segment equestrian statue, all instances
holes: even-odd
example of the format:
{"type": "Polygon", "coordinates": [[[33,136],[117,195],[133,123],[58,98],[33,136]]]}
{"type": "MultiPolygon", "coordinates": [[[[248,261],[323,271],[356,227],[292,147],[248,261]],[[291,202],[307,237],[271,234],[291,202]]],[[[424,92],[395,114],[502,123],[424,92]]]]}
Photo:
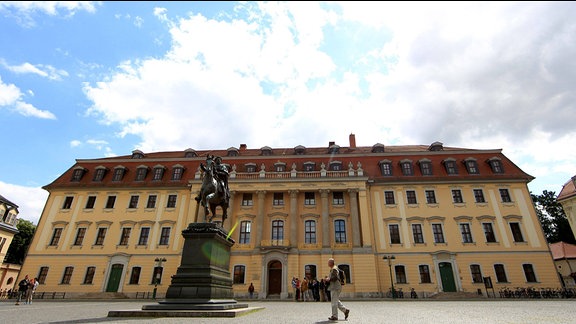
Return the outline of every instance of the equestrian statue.
{"type": "Polygon", "coordinates": [[[202,184],[199,195],[194,199],[204,207],[205,217],[205,221],[211,223],[216,215],[216,209],[219,205],[223,210],[222,218],[222,227],[227,217],[227,210],[229,206],[230,193],[228,185],[228,179],[229,173],[227,167],[222,162],[222,158],[209,154],[208,153],[206,160],[206,165],[200,163],[200,167],[203,172],[202,184]]]}

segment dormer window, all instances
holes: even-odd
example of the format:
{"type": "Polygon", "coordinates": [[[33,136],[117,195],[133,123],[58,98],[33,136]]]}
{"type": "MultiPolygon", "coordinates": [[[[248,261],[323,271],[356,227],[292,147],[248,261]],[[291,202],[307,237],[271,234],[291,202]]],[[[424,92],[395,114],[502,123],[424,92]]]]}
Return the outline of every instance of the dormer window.
{"type": "Polygon", "coordinates": [[[86,173],[86,169],[82,167],[78,167],[74,169],[71,181],[73,182],[77,182],[81,180],[81,179],[84,175],[86,173]]]}
{"type": "Polygon", "coordinates": [[[142,151],[138,150],[134,150],[132,153],[132,159],[140,159],[144,158],[144,153],[142,151]]]}
{"type": "Polygon", "coordinates": [[[231,147],[227,149],[227,156],[238,156],[239,154],[239,152],[237,148],[231,147]]]}
{"type": "Polygon", "coordinates": [[[97,167],[96,166],[95,173],[93,179],[93,181],[97,182],[101,182],[103,179],[105,175],[107,170],[105,167],[101,166],[97,167]]]}
{"type": "Polygon", "coordinates": [[[181,180],[183,175],[184,169],[184,167],[180,165],[175,165],[174,167],[173,165],[172,180],[181,180]]]}
{"type": "Polygon", "coordinates": [[[294,150],[295,155],[304,155],[306,148],[304,146],[300,145],[299,145],[295,147],[294,150]]]}
{"type": "Polygon", "coordinates": [[[313,162],[306,162],[302,165],[304,166],[304,171],[308,172],[313,171],[315,171],[315,163],[313,162]]]}
{"type": "Polygon", "coordinates": [[[264,156],[268,156],[272,155],[272,149],[270,147],[266,146],[261,148],[261,154],[264,156]]]}
{"type": "Polygon", "coordinates": [[[276,172],[285,172],[286,168],[286,163],[280,162],[278,162],[274,164],[274,168],[276,172]]]}
{"type": "Polygon", "coordinates": [[[383,176],[392,176],[392,162],[389,160],[383,160],[379,162],[380,169],[383,176]]]}
{"type": "Polygon", "coordinates": [[[458,168],[457,170],[456,160],[452,158],[448,158],[443,161],[447,174],[451,175],[455,175],[458,174],[458,168]]]}
{"type": "Polygon", "coordinates": [[[120,181],[122,180],[125,173],[125,167],[121,166],[119,166],[114,168],[114,172],[113,176],[112,181],[120,181]]]}
{"type": "Polygon", "coordinates": [[[376,143],[372,148],[371,152],[374,153],[384,153],[385,151],[385,146],[383,144],[379,143],[376,143]]]}
{"type": "Polygon", "coordinates": [[[476,159],[471,157],[464,160],[464,163],[469,174],[479,174],[478,165],[476,159]]]}
{"type": "Polygon", "coordinates": [[[424,175],[432,175],[432,165],[431,160],[427,159],[422,159],[418,161],[420,168],[421,174],[424,175]]]}
{"type": "Polygon", "coordinates": [[[486,161],[489,163],[493,173],[495,173],[499,174],[504,173],[503,167],[502,164],[501,159],[497,157],[494,157],[486,161]]]}
{"type": "Polygon", "coordinates": [[[153,176],[152,180],[154,181],[158,181],[162,180],[165,169],[165,167],[160,165],[156,166],[155,166],[153,170],[153,176]]]}
{"type": "Polygon", "coordinates": [[[329,170],[334,171],[341,171],[342,169],[342,162],[340,161],[333,161],[329,163],[329,170]]]}
{"type": "Polygon", "coordinates": [[[136,176],[135,181],[144,181],[144,180],[146,177],[148,169],[149,168],[145,166],[141,166],[137,168],[136,172],[136,176]]]}
{"type": "Polygon", "coordinates": [[[330,146],[328,152],[330,154],[338,154],[339,152],[340,146],[339,146],[335,144],[334,144],[330,146]]]}
{"type": "Polygon", "coordinates": [[[410,160],[404,160],[400,161],[400,164],[403,175],[408,176],[412,176],[413,174],[413,168],[412,161],[410,160]]]}
{"type": "Polygon", "coordinates": [[[196,157],[198,156],[195,150],[194,150],[190,148],[188,149],[186,149],[184,155],[185,158],[191,158],[196,157]]]}
{"type": "Polygon", "coordinates": [[[431,144],[428,149],[430,151],[442,151],[443,149],[443,143],[439,142],[435,142],[431,144]]]}
{"type": "Polygon", "coordinates": [[[245,163],[245,168],[246,172],[251,173],[256,172],[256,164],[254,163],[247,163],[246,165],[245,163]]]}

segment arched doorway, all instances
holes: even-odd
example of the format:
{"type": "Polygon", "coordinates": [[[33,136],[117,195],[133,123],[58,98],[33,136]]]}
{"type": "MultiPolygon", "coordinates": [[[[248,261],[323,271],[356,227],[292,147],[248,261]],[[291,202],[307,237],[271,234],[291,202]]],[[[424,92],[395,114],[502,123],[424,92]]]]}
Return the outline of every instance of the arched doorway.
{"type": "Polygon", "coordinates": [[[273,260],[268,263],[268,288],[267,295],[270,296],[270,295],[279,296],[282,291],[282,263],[277,260],[273,260]]]}
{"type": "Polygon", "coordinates": [[[443,291],[446,292],[456,292],[456,286],[455,282],[451,263],[447,262],[442,262],[440,263],[439,264],[439,269],[442,285],[443,291]]]}

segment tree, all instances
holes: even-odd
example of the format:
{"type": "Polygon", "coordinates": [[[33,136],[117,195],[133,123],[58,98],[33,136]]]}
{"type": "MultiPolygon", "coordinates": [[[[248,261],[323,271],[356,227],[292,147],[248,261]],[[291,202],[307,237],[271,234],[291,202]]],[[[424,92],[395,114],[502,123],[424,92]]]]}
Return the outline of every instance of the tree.
{"type": "Polygon", "coordinates": [[[531,193],[531,195],[536,211],[538,217],[541,224],[548,243],[554,243],[562,241],[571,244],[575,244],[576,240],[572,231],[568,220],[561,204],[557,202],[555,192],[544,190],[541,195],[535,195],[531,193]]]}
{"type": "Polygon", "coordinates": [[[35,233],[36,227],[32,222],[23,219],[19,219],[16,226],[19,232],[14,237],[10,245],[5,258],[5,262],[15,264],[22,264],[26,255],[29,246],[35,233]]]}

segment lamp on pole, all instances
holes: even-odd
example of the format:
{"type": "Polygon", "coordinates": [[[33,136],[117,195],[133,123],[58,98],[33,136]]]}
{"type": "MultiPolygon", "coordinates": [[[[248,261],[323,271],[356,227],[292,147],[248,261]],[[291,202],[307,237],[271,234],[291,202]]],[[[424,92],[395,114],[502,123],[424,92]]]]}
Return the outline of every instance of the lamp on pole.
{"type": "Polygon", "coordinates": [[[395,292],[393,280],[391,267],[392,265],[392,260],[396,259],[394,255],[387,255],[383,257],[383,259],[388,261],[391,285],[392,297],[394,300],[396,296],[396,292],[395,292]]]}
{"type": "Polygon", "coordinates": [[[158,270],[162,268],[162,263],[167,261],[165,257],[158,258],[158,257],[154,260],[156,263],[156,269],[155,267],[153,282],[154,280],[153,299],[156,299],[157,290],[157,286],[160,282],[161,276],[160,270],[158,270]]]}

